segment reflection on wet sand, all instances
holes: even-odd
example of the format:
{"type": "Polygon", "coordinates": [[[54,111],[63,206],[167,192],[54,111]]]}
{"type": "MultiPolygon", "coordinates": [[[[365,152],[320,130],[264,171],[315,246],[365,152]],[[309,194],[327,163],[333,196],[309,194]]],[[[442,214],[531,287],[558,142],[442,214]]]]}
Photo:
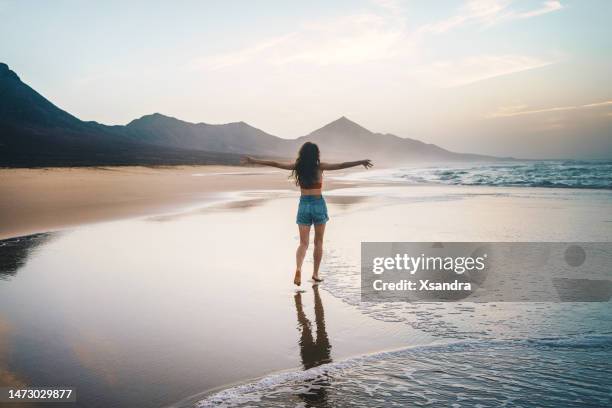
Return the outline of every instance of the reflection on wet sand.
{"type": "Polygon", "coordinates": [[[242,210],[255,207],[263,204],[268,199],[259,198],[254,199],[249,199],[233,201],[228,202],[212,206],[208,209],[213,210],[242,210]]]}
{"type": "Polygon", "coordinates": [[[193,210],[170,214],[166,214],[148,217],[147,220],[157,222],[162,222],[173,221],[178,219],[200,214],[205,214],[216,211],[221,212],[237,210],[246,210],[261,206],[270,200],[287,196],[292,193],[287,190],[265,190],[263,191],[248,191],[233,194],[230,199],[226,198],[219,202],[214,202],[206,204],[199,208],[193,210]]]}
{"type": "Polygon", "coordinates": [[[210,205],[191,211],[173,214],[168,214],[149,217],[147,219],[148,221],[159,222],[166,222],[173,221],[195,215],[204,214],[215,211],[220,211],[245,210],[262,205],[267,199],[244,199],[246,200],[241,200],[218,203],[210,205]]]}
{"type": "Polygon", "coordinates": [[[10,276],[14,276],[19,269],[23,267],[34,249],[44,244],[49,241],[53,234],[49,233],[40,233],[21,237],[13,238],[0,241],[0,280],[6,280],[10,276]]]}
{"type": "MultiPolygon", "coordinates": [[[[318,285],[313,285],[315,321],[316,325],[316,340],[313,336],[311,323],[304,313],[300,292],[296,293],[294,297],[298,322],[298,327],[301,332],[301,336],[299,341],[302,364],[305,370],[332,362],[331,355],[331,345],[326,330],[325,325],[323,305],[318,290],[318,285]]],[[[330,385],[325,378],[318,378],[309,385],[309,391],[298,395],[305,401],[307,407],[315,406],[320,407],[324,407],[328,406],[327,392],[326,387],[330,385]]]]}
{"type": "Polygon", "coordinates": [[[110,339],[105,338],[102,333],[99,333],[92,328],[81,330],[80,335],[73,341],[72,350],[79,363],[84,369],[93,373],[103,382],[110,387],[115,387],[121,385],[116,364],[119,359],[119,353],[115,346],[110,339]]]}
{"type": "MultiPolygon", "coordinates": [[[[20,376],[10,368],[9,363],[11,354],[10,343],[10,339],[13,329],[7,320],[0,314],[0,386],[16,388],[24,388],[27,384],[26,380],[20,376]]],[[[1,403],[2,407],[13,407],[26,408],[33,405],[20,402],[15,404],[1,403]]]]}
{"type": "MultiPolygon", "coordinates": [[[[48,233],[40,233],[21,237],[12,238],[0,241],[0,280],[7,280],[16,275],[19,270],[26,264],[28,259],[36,248],[48,242],[54,234],[48,233]]],[[[10,366],[10,360],[14,351],[11,346],[12,338],[14,335],[14,328],[4,316],[0,315],[0,386],[16,388],[22,388],[28,385],[28,381],[10,366]]],[[[3,403],[2,406],[7,408],[14,407],[26,408],[34,405],[28,403],[20,402],[15,404],[9,403],[3,403]]]]}
{"type": "Polygon", "coordinates": [[[368,200],[369,198],[368,196],[364,196],[332,195],[325,195],[325,200],[329,203],[337,205],[342,208],[347,208],[355,204],[359,204],[360,203],[368,200]]]}

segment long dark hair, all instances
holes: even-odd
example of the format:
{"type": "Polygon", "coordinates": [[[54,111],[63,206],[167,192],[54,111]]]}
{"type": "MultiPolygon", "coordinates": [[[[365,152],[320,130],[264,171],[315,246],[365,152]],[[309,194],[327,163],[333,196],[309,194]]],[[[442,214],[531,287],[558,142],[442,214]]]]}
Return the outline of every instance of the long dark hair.
{"type": "Polygon", "coordinates": [[[309,142],[305,142],[301,147],[298,154],[298,157],[295,162],[295,167],[291,175],[295,180],[296,185],[303,187],[308,187],[319,182],[320,152],[318,147],[315,143],[309,142]]]}

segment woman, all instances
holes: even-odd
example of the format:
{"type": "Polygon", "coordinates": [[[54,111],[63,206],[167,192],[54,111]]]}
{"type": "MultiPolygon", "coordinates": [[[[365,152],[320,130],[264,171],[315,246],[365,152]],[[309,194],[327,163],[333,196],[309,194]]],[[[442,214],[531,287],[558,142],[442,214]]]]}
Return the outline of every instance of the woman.
{"type": "Polygon", "coordinates": [[[322,194],[322,183],[323,171],[344,169],[361,165],[367,169],[372,167],[371,160],[363,160],[339,163],[320,163],[320,153],[317,145],[307,141],[301,147],[295,163],[282,163],[274,161],[260,160],[246,156],[244,162],[280,168],[292,171],[292,176],[295,180],[296,185],[300,187],[301,194],[297,217],[300,240],[296,253],[296,270],[294,280],[295,285],[301,285],[301,269],[308,245],[311,226],[314,225],[315,234],[314,241],[314,269],[312,277],[313,281],[318,282],[322,281],[319,276],[319,267],[321,262],[323,250],[323,239],[326,223],[329,219],[326,204],[322,194]]]}

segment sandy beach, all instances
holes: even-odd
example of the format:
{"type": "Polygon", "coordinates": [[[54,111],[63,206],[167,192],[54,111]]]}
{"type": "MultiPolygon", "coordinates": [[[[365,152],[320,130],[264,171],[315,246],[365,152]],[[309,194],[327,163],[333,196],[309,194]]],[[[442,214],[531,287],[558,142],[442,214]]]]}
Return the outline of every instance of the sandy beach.
{"type": "MultiPolygon", "coordinates": [[[[497,350],[497,341],[510,336],[568,338],[573,333],[612,330],[607,319],[610,304],[574,305],[453,304],[368,305],[359,303],[360,242],[369,241],[610,241],[611,191],[562,189],[421,185],[408,186],[397,183],[334,181],[331,175],[325,181],[330,216],[322,269],[323,283],[317,287],[307,281],[298,292],[292,284],[295,249],[298,239],[295,217],[298,193],[287,179],[287,173],[254,168],[184,167],[168,169],[129,168],[103,169],[2,170],[2,237],[44,232],[0,242],[0,378],[7,385],[64,383],[78,388],[78,407],[234,406],[337,406],[348,397],[370,406],[385,406],[385,400],[371,400],[371,395],[398,395],[393,399],[408,404],[434,400],[448,402],[475,389],[461,373],[466,360],[474,364],[474,377],[483,378],[493,376],[487,355],[498,355],[497,365],[507,364],[510,377],[496,379],[508,385],[529,382],[522,370],[511,371],[517,354],[539,361],[544,357],[533,350],[497,350]],[[441,378],[458,389],[448,394],[437,385],[441,378]],[[458,341],[469,341],[464,347],[444,346],[458,341]],[[410,349],[436,354],[431,358],[410,349]]],[[[597,388],[574,391],[595,405],[608,396],[597,388]]],[[[572,386],[561,381],[531,391],[545,398],[550,391],[572,386]]],[[[556,354],[551,371],[564,361],[571,366],[584,356],[556,354]]],[[[306,257],[305,277],[312,267],[312,247],[306,257]]],[[[481,384],[478,392],[486,396],[492,385],[481,384]]],[[[594,364],[601,360],[598,349],[591,355],[594,364]]],[[[493,400],[499,404],[509,395],[501,394],[493,400]]]]}
{"type": "MultiPolygon", "coordinates": [[[[40,232],[52,231],[86,223],[159,213],[180,208],[211,199],[218,193],[254,189],[268,190],[273,189],[295,189],[286,172],[258,167],[207,166],[143,167],[119,167],[48,168],[38,169],[0,169],[0,239],[40,232]]],[[[351,184],[346,182],[335,182],[329,180],[328,188],[351,184]]]]}

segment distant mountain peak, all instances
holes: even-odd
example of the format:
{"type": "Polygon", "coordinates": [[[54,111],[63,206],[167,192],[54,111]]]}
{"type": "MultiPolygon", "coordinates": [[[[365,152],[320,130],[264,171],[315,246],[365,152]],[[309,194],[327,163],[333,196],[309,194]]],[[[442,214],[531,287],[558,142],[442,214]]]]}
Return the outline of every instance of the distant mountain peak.
{"type": "Polygon", "coordinates": [[[0,79],[9,78],[11,78],[19,81],[20,79],[16,73],[10,69],[8,65],[0,62],[0,79]]]}
{"type": "Polygon", "coordinates": [[[146,118],[157,119],[176,119],[176,118],[165,115],[158,112],[156,112],[154,113],[142,116],[140,119],[146,118]]]}
{"type": "Polygon", "coordinates": [[[126,126],[130,126],[146,124],[152,124],[156,125],[162,123],[168,124],[172,123],[173,125],[178,123],[189,126],[224,126],[238,128],[258,129],[243,121],[226,123],[214,125],[204,122],[200,122],[196,123],[183,120],[156,112],[155,113],[144,115],[139,118],[133,120],[126,126]]]}
{"type": "Polygon", "coordinates": [[[146,123],[152,124],[162,122],[183,122],[176,118],[172,117],[156,112],[155,113],[144,115],[139,118],[133,120],[127,124],[128,127],[137,124],[148,124],[146,123]]]}
{"type": "Polygon", "coordinates": [[[317,130],[311,133],[323,133],[321,132],[330,133],[356,133],[360,134],[367,133],[372,133],[372,132],[360,125],[344,116],[341,117],[317,130]]]}
{"type": "Polygon", "coordinates": [[[332,124],[344,126],[352,126],[356,125],[359,126],[357,123],[349,119],[345,116],[341,116],[341,117],[337,119],[329,124],[327,125],[332,125],[332,124]]]}

